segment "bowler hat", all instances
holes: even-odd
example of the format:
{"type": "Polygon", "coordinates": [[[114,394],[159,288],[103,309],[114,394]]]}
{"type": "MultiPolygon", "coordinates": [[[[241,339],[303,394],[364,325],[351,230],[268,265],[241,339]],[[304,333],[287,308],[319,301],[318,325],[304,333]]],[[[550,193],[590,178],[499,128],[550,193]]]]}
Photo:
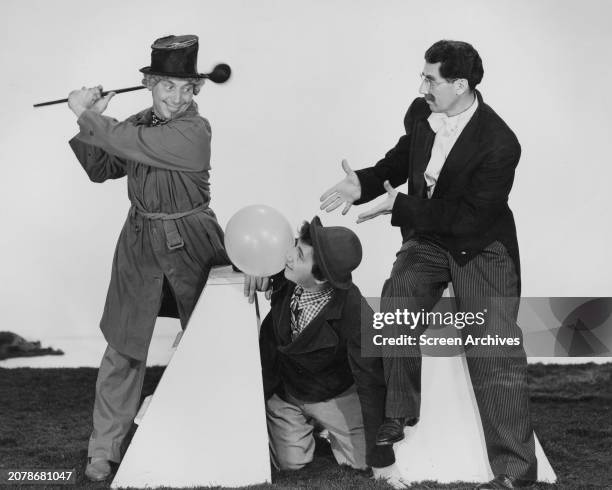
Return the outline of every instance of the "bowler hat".
{"type": "Polygon", "coordinates": [[[206,78],[205,74],[199,74],[197,69],[198,37],[195,35],[182,35],[180,36],[170,35],[158,39],[152,44],[151,61],[151,65],[140,69],[142,73],[147,74],[165,76],[179,78],[206,78]]]}
{"type": "Polygon", "coordinates": [[[326,280],[334,287],[341,289],[348,289],[352,283],[352,277],[351,273],[360,264],[362,257],[362,247],[359,239],[353,231],[344,227],[323,227],[319,217],[315,216],[311,222],[309,228],[314,254],[315,261],[319,266],[326,280]]]}

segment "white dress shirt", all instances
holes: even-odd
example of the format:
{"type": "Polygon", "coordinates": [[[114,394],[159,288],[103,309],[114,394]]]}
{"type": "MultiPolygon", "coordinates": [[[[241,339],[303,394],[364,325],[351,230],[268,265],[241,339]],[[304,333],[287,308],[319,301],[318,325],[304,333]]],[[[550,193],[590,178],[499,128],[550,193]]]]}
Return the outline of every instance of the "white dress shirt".
{"type": "Polygon", "coordinates": [[[433,113],[429,116],[428,121],[432,129],[436,134],[432,149],[431,156],[424,174],[425,179],[427,186],[427,197],[431,198],[441,171],[448,156],[459,136],[475,112],[478,106],[478,101],[476,95],[473,104],[467,109],[461,113],[454,116],[450,117],[443,113],[433,113]]]}

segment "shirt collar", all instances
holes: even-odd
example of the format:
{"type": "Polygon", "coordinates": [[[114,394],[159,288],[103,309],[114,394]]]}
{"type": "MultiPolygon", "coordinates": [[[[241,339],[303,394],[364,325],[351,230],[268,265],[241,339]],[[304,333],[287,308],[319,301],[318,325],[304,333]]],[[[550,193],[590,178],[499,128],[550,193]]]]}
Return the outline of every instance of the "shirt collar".
{"type": "Polygon", "coordinates": [[[305,290],[300,286],[296,286],[293,293],[292,297],[296,296],[299,298],[299,302],[300,308],[317,302],[322,301],[330,297],[333,292],[333,288],[329,287],[319,291],[311,291],[305,290]]]}
{"type": "Polygon", "coordinates": [[[464,111],[454,116],[448,116],[444,113],[431,113],[427,120],[435,134],[444,126],[449,132],[453,132],[459,127],[464,127],[475,112],[478,106],[478,97],[474,93],[474,100],[470,107],[464,111]]]}
{"type": "MultiPolygon", "coordinates": [[[[153,107],[151,107],[142,111],[135,116],[135,124],[142,125],[151,125],[153,118],[153,107]]],[[[184,117],[192,117],[199,114],[198,107],[196,102],[192,100],[192,101],[185,111],[179,115],[174,119],[180,119],[184,117]]],[[[163,120],[160,124],[164,124],[169,121],[163,120]]]]}

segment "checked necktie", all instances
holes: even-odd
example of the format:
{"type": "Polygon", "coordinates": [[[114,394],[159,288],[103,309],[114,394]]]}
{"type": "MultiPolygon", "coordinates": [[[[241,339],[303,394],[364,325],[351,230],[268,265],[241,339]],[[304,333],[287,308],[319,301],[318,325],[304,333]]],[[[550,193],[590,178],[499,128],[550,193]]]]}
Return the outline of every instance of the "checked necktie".
{"type": "Polygon", "coordinates": [[[300,332],[299,325],[299,304],[300,298],[304,290],[301,286],[296,286],[292,295],[290,303],[291,317],[291,323],[292,341],[298,336],[300,332]]]}

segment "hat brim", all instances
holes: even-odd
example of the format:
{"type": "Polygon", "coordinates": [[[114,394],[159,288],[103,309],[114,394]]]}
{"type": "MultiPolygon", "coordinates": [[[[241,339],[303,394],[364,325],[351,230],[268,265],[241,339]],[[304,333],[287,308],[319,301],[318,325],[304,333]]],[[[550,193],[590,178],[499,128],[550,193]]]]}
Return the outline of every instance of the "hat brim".
{"type": "Polygon", "coordinates": [[[142,67],[139,71],[144,74],[154,75],[167,77],[178,78],[190,78],[207,79],[207,74],[189,73],[190,74],[182,73],[174,73],[153,71],[150,66],[146,67],[142,67]]]}
{"type": "Polygon", "coordinates": [[[347,278],[343,280],[332,278],[330,272],[325,255],[320,253],[322,245],[319,230],[323,227],[319,217],[315,216],[310,224],[309,230],[313,246],[313,250],[316,262],[321,269],[326,280],[334,287],[340,289],[348,289],[352,284],[352,275],[349,271],[347,278]]]}

